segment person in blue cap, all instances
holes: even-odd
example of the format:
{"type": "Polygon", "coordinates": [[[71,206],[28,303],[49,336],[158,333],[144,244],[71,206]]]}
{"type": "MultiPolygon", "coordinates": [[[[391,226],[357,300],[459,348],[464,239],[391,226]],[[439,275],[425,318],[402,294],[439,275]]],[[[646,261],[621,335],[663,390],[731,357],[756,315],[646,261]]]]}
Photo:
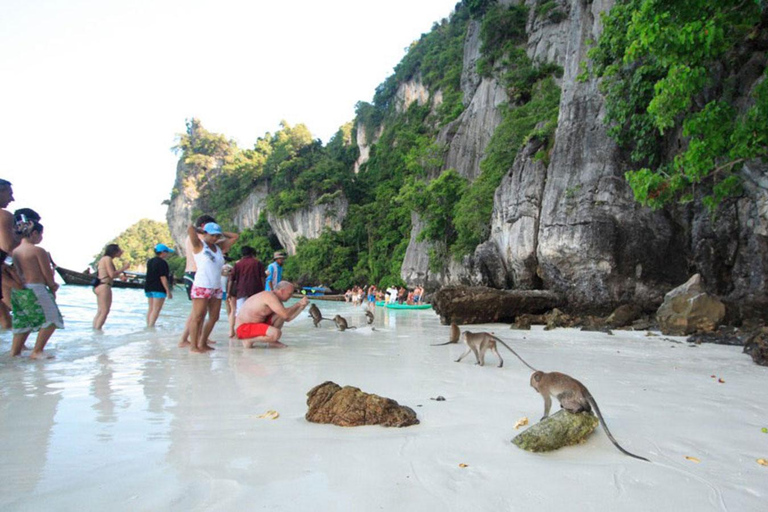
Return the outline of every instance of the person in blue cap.
{"type": "Polygon", "coordinates": [[[152,328],[154,327],[166,298],[172,299],[172,290],[170,278],[170,269],[168,264],[165,260],[175,251],[164,244],[160,243],[155,246],[155,257],[148,260],[144,290],[148,300],[147,327],[152,328]]]}

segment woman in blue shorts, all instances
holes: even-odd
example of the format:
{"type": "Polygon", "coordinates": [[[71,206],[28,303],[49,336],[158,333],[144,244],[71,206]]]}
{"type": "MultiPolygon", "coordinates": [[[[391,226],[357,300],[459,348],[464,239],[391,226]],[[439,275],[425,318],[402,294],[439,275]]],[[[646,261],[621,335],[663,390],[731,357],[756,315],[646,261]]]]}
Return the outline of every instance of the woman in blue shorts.
{"type": "Polygon", "coordinates": [[[172,298],[172,289],[170,285],[170,271],[168,263],[165,260],[175,251],[162,244],[156,244],[155,251],[156,256],[147,262],[147,270],[145,284],[145,294],[148,300],[147,327],[154,327],[166,298],[172,298]]]}

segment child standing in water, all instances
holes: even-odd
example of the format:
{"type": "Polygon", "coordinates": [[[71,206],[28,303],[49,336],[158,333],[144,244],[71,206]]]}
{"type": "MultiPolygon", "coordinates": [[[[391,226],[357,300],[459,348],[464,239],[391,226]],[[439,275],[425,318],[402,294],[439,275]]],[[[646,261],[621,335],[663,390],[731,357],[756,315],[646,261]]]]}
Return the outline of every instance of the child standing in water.
{"type": "Polygon", "coordinates": [[[37,246],[43,239],[43,226],[35,220],[27,226],[22,233],[22,241],[13,253],[13,262],[22,280],[24,288],[12,290],[11,300],[13,311],[13,337],[11,355],[16,357],[20,354],[26,340],[32,331],[39,331],[35,346],[30,356],[33,360],[43,355],[43,349],[56,328],[64,328],[62,316],[55,302],[55,293],[59,286],[54,282],[53,270],[50,258],[45,250],[37,246]]]}

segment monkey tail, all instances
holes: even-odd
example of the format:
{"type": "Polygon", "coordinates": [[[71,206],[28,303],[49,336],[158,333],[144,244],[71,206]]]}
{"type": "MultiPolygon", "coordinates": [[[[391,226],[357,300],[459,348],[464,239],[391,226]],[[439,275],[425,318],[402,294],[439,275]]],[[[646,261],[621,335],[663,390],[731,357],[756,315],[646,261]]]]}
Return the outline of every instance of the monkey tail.
{"type": "Polygon", "coordinates": [[[529,365],[525,360],[521,357],[508,345],[503,341],[497,337],[493,336],[494,339],[499,343],[500,343],[513,353],[523,364],[533,371],[538,371],[538,370],[529,365]]]}
{"type": "Polygon", "coordinates": [[[649,459],[633,454],[629,452],[622,447],[618,443],[611,433],[605,421],[593,396],[587,391],[585,395],[590,404],[593,408],[605,432],[611,441],[617,449],[628,456],[648,462],[652,462],[649,459]]]}
{"type": "Polygon", "coordinates": [[[455,344],[459,342],[457,341],[449,341],[444,343],[438,344],[432,344],[429,346],[444,346],[450,344],[455,344]]]}

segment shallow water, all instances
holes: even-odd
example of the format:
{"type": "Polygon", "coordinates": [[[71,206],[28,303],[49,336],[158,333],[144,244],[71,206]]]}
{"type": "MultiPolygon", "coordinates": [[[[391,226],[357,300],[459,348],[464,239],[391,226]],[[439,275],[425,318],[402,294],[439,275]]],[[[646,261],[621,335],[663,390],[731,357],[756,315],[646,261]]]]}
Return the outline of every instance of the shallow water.
{"type": "Polygon", "coordinates": [[[503,324],[472,326],[470,330],[494,330],[534,366],[569,373],[588,384],[615,435],[627,450],[652,459],[652,465],[622,456],[599,430],[583,445],[548,454],[529,454],[510,445],[515,423],[524,416],[537,420],[543,403],[528,385],[530,372],[505,351],[503,369],[490,353],[485,367],[454,361],[464,350],[460,346],[429,347],[447,340],[448,330],[432,311],[388,311],[377,307],[374,329],[365,325],[364,310],[345,303],[315,301],[327,318],[339,313],[359,329],[339,333],[329,321],[315,329],[305,312],[286,326],[283,340],[291,348],[246,350],[228,343],[226,323],[220,320],[214,331],[216,351],[200,355],[176,347],[190,304],[182,290],[163,309],[156,330],[144,330],[146,301],[141,290],[115,290],[113,309],[101,335],[90,330],[96,300],[89,288],[64,286],[58,296],[67,329],[55,333],[47,349],[57,358],[43,362],[9,357],[10,333],[0,333],[0,510],[436,510],[560,510],[565,499],[572,510],[763,510],[768,494],[768,470],[754,461],[768,456],[768,435],[761,432],[768,421],[761,395],[768,369],[755,366],[739,347],[688,346],[683,339],[624,332],[611,336],[568,329],[511,331],[503,324]],[[415,409],[422,424],[400,430],[375,427],[343,428],[306,422],[306,392],[327,379],[389,397],[415,409]],[[270,409],[281,414],[275,421],[258,417],[270,409]]]}

